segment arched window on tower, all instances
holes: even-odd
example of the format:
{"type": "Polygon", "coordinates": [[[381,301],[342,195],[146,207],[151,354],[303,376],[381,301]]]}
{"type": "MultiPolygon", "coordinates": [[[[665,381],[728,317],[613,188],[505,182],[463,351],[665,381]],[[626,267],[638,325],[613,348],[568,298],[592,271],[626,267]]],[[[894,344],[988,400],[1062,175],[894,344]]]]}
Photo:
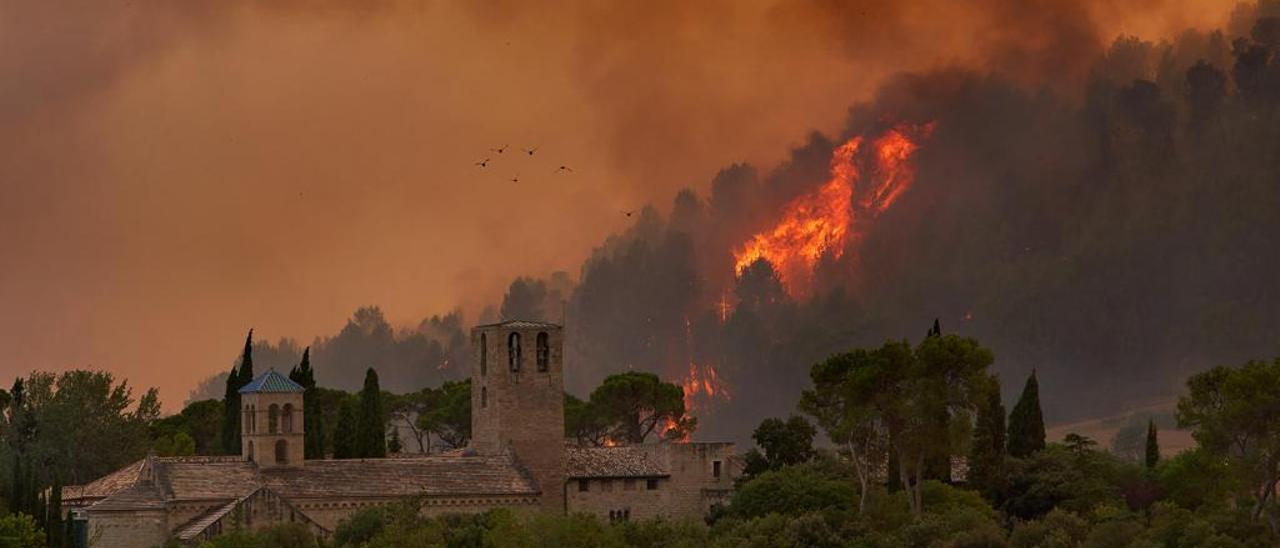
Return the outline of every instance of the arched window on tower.
{"type": "Polygon", "coordinates": [[[275,444],[275,464],[288,464],[288,460],[287,441],[283,440],[277,440],[275,444]]]}
{"type": "Polygon", "coordinates": [[[248,460],[252,462],[255,460],[254,448],[254,444],[251,439],[248,443],[248,460]]]}
{"type": "Polygon", "coordinates": [[[278,433],[279,419],[279,406],[276,404],[270,404],[268,411],[268,431],[270,434],[274,434],[278,433]]]}
{"type": "Polygon", "coordinates": [[[256,405],[250,405],[250,432],[256,434],[257,431],[256,426],[256,405]]]}
{"type": "Polygon", "coordinates": [[[483,332],[480,336],[480,371],[482,377],[487,374],[487,336],[483,332]]]}
{"type": "Polygon", "coordinates": [[[487,407],[487,387],[481,387],[481,407],[483,408],[487,407]]]}
{"type": "Polygon", "coordinates": [[[549,335],[545,332],[538,332],[536,340],[536,358],[537,370],[540,372],[547,372],[549,365],[550,354],[549,339],[549,335]]]}
{"type": "Polygon", "coordinates": [[[246,404],[244,407],[242,423],[242,430],[245,435],[251,433],[251,427],[252,417],[251,410],[250,406],[246,404]]]}
{"type": "Polygon", "coordinates": [[[286,403],[282,409],[282,431],[285,433],[293,433],[293,417],[294,409],[291,403],[286,403]]]}
{"type": "Polygon", "coordinates": [[[511,372],[519,372],[521,364],[521,342],[519,333],[513,333],[509,334],[508,343],[508,350],[509,368],[511,372]]]}

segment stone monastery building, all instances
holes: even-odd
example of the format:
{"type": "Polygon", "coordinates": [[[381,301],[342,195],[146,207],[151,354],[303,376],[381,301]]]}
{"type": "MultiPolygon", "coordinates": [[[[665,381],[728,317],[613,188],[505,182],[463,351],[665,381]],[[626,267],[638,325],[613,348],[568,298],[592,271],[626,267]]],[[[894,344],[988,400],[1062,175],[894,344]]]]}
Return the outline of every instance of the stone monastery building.
{"type": "Polygon", "coordinates": [[[303,460],[303,388],[271,369],[240,390],[244,407],[243,454],[237,457],[147,457],[88,484],[65,488],[63,503],[80,526],[82,539],[94,548],[156,547],[171,539],[194,545],[238,523],[250,529],[285,522],[303,522],[319,535],[329,535],[341,520],[360,508],[421,496],[423,515],[482,511],[501,507],[530,512],[588,513],[613,521],[661,516],[700,518],[727,499],[739,468],[732,443],[667,443],[609,447],[578,447],[563,441],[563,330],[559,325],[527,321],[509,321],[472,328],[472,442],[465,450],[442,454],[391,457],[380,459],[303,460]]]}

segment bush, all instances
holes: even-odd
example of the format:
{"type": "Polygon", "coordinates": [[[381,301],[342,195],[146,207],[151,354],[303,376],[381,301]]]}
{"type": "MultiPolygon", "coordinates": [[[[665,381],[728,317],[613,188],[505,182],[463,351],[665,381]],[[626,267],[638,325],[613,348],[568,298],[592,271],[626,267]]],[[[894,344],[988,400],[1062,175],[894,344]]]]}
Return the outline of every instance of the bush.
{"type": "Polygon", "coordinates": [[[849,480],[833,477],[814,465],[787,466],[775,471],[764,472],[752,480],[741,484],[733,495],[728,514],[741,518],[761,517],[771,514],[797,515],[817,511],[844,511],[857,507],[857,491],[849,480]]]}

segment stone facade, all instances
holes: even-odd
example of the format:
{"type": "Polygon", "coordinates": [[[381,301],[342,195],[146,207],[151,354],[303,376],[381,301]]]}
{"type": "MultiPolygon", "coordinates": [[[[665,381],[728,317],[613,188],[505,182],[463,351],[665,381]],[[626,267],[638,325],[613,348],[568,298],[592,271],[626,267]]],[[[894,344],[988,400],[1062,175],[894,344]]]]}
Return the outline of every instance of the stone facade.
{"type": "Polygon", "coordinates": [[[717,506],[725,504],[732,491],[734,480],[741,476],[741,468],[732,443],[660,443],[602,448],[569,447],[569,453],[566,489],[567,508],[570,513],[587,513],[612,521],[658,517],[702,519],[717,506]]]}
{"type": "Polygon", "coordinates": [[[304,461],[303,388],[271,369],[242,389],[244,422],[242,455],[224,457],[148,457],[90,483],[65,488],[63,502],[81,531],[81,544],[102,548],[156,547],[171,539],[193,546],[233,526],[252,528],[298,521],[325,537],[357,509],[418,497],[423,515],[479,512],[508,507],[519,512],[588,513],[613,521],[659,517],[700,519],[728,497],[739,471],[732,443],[669,443],[597,448],[578,447],[564,443],[563,378],[563,331],[560,326],[539,322],[511,321],[475,327],[472,332],[474,367],[472,374],[472,444],[465,450],[442,454],[385,458],[304,461]]]}
{"type": "MultiPolygon", "coordinates": [[[[472,447],[481,454],[513,453],[540,486],[558,486],[564,483],[564,454],[560,441],[564,436],[563,329],[555,324],[524,321],[510,321],[473,328],[471,336],[473,348],[472,401],[472,447]]],[[[561,489],[543,489],[542,508],[548,512],[563,512],[565,507],[561,489]]]]}

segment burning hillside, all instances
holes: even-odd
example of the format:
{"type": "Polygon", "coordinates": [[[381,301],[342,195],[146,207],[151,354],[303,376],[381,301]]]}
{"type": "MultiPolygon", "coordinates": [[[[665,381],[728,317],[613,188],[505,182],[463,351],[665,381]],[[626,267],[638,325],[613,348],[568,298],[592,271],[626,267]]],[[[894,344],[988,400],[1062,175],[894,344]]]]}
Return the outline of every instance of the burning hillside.
{"type": "Polygon", "coordinates": [[[779,274],[790,294],[796,298],[809,294],[814,268],[824,256],[840,260],[851,243],[855,244],[861,230],[889,207],[912,183],[916,171],[910,162],[921,140],[928,137],[934,127],[932,123],[915,126],[899,124],[872,140],[868,158],[862,152],[864,136],[854,136],[835,149],[830,160],[830,179],[819,187],[796,198],[785,206],[776,224],[754,235],[734,253],[735,273],[740,276],[748,266],[760,259],[766,259],[779,274]]]}

